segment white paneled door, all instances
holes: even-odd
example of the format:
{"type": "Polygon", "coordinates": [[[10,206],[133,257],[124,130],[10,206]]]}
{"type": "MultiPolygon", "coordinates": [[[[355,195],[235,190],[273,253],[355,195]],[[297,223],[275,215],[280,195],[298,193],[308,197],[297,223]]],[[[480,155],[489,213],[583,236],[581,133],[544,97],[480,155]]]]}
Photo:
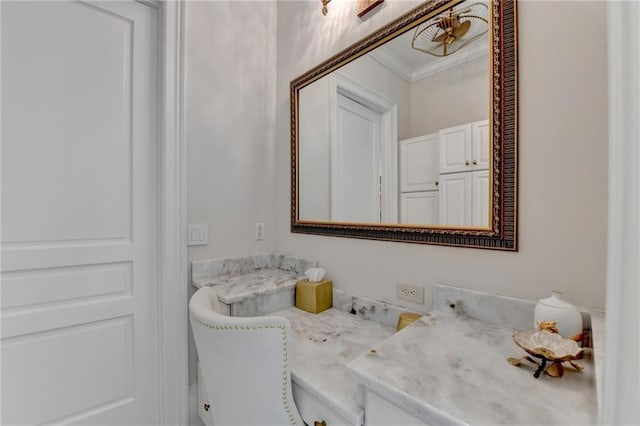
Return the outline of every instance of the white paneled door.
{"type": "Polygon", "coordinates": [[[7,425],[65,423],[98,424],[158,424],[158,301],[157,206],[157,9],[135,1],[95,2],[1,2],[2,105],[2,390],[2,423],[7,425]]]}

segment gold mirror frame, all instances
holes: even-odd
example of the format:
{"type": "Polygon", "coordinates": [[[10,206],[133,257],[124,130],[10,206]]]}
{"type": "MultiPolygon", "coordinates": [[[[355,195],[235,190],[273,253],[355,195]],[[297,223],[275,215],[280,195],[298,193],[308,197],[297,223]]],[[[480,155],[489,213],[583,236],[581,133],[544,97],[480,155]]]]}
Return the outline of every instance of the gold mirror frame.
{"type": "Polygon", "coordinates": [[[300,233],[366,239],[517,251],[517,48],[516,0],[491,0],[490,66],[492,139],[492,203],[490,228],[466,228],[450,226],[426,226],[383,224],[378,225],[350,223],[305,221],[298,218],[298,115],[299,91],[306,86],[432,17],[460,3],[465,0],[431,0],[412,10],[295,79],[290,83],[291,107],[291,232],[300,233]]]}

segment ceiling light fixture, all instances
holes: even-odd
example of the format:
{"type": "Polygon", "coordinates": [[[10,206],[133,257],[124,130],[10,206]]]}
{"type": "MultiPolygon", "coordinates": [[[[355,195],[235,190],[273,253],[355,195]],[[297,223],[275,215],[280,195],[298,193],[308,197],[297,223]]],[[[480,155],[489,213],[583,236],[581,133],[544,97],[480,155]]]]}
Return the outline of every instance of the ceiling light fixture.
{"type": "Polygon", "coordinates": [[[442,57],[450,55],[478,39],[488,32],[488,8],[485,3],[480,2],[456,8],[452,8],[438,16],[434,17],[418,27],[413,35],[412,48],[431,55],[442,57]]]}

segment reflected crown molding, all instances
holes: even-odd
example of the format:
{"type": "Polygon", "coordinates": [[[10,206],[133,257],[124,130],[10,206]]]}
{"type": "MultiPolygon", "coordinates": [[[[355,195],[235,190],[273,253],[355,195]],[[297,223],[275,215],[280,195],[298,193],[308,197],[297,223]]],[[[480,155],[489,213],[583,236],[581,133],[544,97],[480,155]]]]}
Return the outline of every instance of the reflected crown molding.
{"type": "Polygon", "coordinates": [[[368,53],[371,57],[409,83],[413,83],[481,57],[488,55],[489,51],[488,44],[476,43],[467,48],[455,53],[455,54],[436,60],[421,67],[414,69],[386,46],[382,46],[368,53]]]}

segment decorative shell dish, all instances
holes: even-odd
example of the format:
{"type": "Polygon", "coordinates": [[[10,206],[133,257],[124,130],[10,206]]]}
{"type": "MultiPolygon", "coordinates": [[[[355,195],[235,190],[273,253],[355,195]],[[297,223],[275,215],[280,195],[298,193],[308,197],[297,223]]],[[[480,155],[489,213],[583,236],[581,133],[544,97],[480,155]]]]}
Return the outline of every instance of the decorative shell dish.
{"type": "Polygon", "coordinates": [[[541,356],[551,361],[566,361],[575,360],[582,353],[583,349],[573,340],[564,338],[558,334],[546,331],[536,330],[520,331],[516,330],[513,334],[513,339],[515,343],[529,354],[541,356]]]}

